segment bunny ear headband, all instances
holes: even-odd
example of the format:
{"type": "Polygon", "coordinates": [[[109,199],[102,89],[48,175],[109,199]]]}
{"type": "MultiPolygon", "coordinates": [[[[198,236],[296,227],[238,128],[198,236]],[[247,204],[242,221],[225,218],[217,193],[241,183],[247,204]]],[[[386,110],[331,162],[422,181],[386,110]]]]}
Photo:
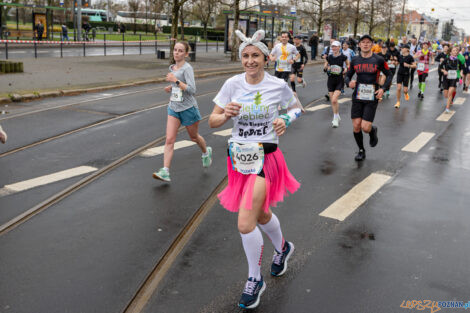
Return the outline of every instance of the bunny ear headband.
{"type": "Polygon", "coordinates": [[[242,51],[249,45],[253,45],[260,49],[264,55],[268,56],[269,54],[269,50],[266,45],[262,42],[260,41],[265,38],[265,34],[264,30],[257,30],[251,38],[247,38],[240,30],[236,30],[235,33],[239,38],[242,42],[239,48],[239,57],[241,60],[242,56],[242,51]]]}

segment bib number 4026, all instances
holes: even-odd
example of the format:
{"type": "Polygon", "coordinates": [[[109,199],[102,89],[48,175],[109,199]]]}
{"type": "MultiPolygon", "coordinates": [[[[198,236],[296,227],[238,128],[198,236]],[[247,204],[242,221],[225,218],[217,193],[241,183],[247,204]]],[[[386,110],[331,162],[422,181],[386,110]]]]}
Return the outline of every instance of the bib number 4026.
{"type": "Polygon", "coordinates": [[[235,156],[236,159],[239,160],[243,162],[248,162],[255,161],[259,160],[259,157],[257,153],[252,154],[248,153],[249,154],[236,153],[235,156]]]}

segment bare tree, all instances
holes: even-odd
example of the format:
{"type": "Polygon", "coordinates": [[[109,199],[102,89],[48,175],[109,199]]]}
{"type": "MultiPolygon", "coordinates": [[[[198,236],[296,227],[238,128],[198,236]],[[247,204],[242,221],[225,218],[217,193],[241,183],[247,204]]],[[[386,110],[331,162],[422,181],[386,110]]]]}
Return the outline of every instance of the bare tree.
{"type": "Polygon", "coordinates": [[[137,16],[139,9],[141,5],[141,0],[128,0],[128,7],[131,13],[131,15],[133,19],[134,34],[136,34],[137,16]]]}
{"type": "Polygon", "coordinates": [[[194,17],[200,20],[203,25],[204,38],[207,39],[207,27],[210,20],[216,9],[218,3],[217,0],[195,0],[192,13],[194,17]]]}
{"type": "Polygon", "coordinates": [[[367,16],[366,17],[367,23],[369,30],[369,35],[373,37],[373,33],[376,28],[384,23],[383,14],[384,16],[384,9],[386,9],[388,5],[388,0],[368,0],[366,7],[367,16]]]}
{"type": "Polygon", "coordinates": [[[164,8],[164,1],[162,0],[150,0],[151,6],[151,10],[153,14],[154,18],[155,28],[155,34],[157,31],[157,26],[158,22],[157,21],[160,15],[164,8]]]}
{"type": "Polygon", "coordinates": [[[178,35],[178,23],[180,16],[180,10],[183,6],[188,0],[173,0],[171,14],[171,37],[172,39],[170,43],[170,63],[174,63],[173,52],[174,45],[178,35]]]}

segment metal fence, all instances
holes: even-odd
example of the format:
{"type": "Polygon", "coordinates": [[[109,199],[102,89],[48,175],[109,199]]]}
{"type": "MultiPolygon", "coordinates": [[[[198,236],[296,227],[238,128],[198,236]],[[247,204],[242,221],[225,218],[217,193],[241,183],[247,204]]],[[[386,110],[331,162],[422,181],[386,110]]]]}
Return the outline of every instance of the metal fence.
{"type": "MultiPolygon", "coordinates": [[[[89,51],[93,51],[93,55],[98,55],[98,50],[102,51],[100,55],[107,56],[111,50],[116,56],[116,49],[122,50],[122,55],[131,54],[143,54],[144,49],[147,50],[145,54],[154,53],[160,58],[165,58],[169,52],[171,41],[168,35],[166,39],[157,39],[163,36],[152,36],[140,34],[121,34],[97,33],[92,35],[84,36],[85,41],[69,41],[62,37],[60,33],[55,33],[50,36],[55,40],[30,40],[8,39],[0,40],[0,52],[4,51],[4,57],[8,59],[10,53],[14,53],[15,50],[21,49],[34,54],[35,58],[39,58],[38,49],[46,49],[59,57],[64,57],[64,52],[71,49],[80,50],[79,56],[86,57],[89,51]],[[133,48],[131,53],[129,53],[129,48],[133,48]]],[[[209,37],[205,39],[193,36],[185,36],[185,38],[191,45],[193,50],[190,57],[194,58],[197,51],[204,51],[214,50],[218,52],[223,48],[224,37],[209,37]]]]}

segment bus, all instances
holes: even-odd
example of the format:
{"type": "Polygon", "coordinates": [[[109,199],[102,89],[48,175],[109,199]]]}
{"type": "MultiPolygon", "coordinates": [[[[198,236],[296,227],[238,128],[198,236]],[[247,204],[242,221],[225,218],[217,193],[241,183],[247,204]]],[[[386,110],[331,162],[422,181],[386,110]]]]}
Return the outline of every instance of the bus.
{"type": "Polygon", "coordinates": [[[98,10],[94,9],[82,8],[81,10],[82,16],[88,16],[90,22],[103,22],[107,21],[107,11],[105,10],[98,10]]]}
{"type": "Polygon", "coordinates": [[[136,24],[144,24],[155,25],[156,22],[159,27],[169,25],[168,20],[168,16],[165,14],[156,13],[152,12],[136,12],[122,11],[118,11],[115,20],[116,23],[127,23],[129,24],[134,23],[134,14],[136,19],[136,24]]]}

